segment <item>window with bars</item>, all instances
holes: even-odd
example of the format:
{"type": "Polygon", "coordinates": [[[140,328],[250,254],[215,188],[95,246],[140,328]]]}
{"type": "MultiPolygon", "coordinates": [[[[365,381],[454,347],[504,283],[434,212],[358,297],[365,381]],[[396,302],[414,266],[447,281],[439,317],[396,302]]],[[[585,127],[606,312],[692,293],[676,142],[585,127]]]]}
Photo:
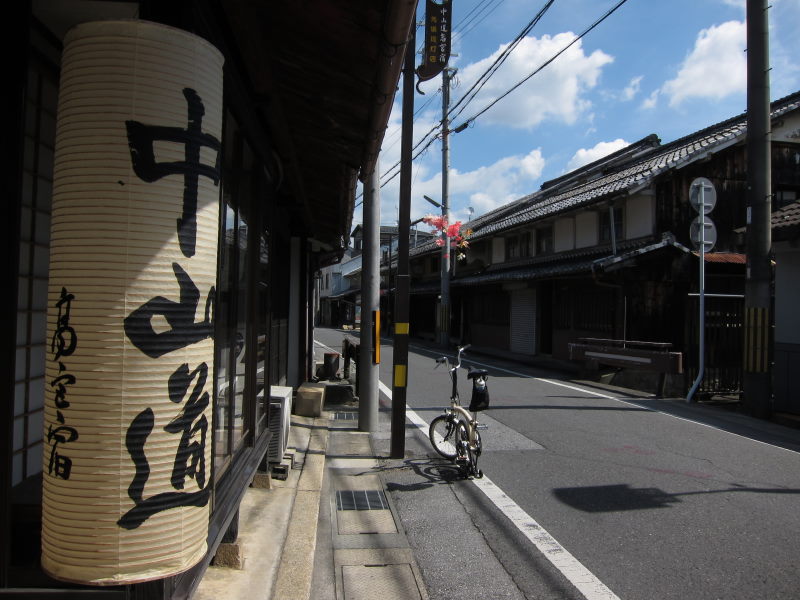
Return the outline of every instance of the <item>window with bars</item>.
{"type": "Polygon", "coordinates": [[[553,225],[550,225],[542,227],[536,229],[536,254],[538,255],[552,253],[554,249],[553,236],[553,225]]]}
{"type": "Polygon", "coordinates": [[[531,232],[529,231],[512,236],[506,238],[505,243],[506,261],[530,257],[531,255],[531,232]]]}
{"type": "Polygon", "coordinates": [[[598,221],[599,225],[599,243],[611,243],[612,239],[617,240],[621,239],[623,231],[623,216],[621,207],[614,208],[600,212],[598,221]],[[613,230],[612,227],[611,210],[613,210],[613,230]]]}

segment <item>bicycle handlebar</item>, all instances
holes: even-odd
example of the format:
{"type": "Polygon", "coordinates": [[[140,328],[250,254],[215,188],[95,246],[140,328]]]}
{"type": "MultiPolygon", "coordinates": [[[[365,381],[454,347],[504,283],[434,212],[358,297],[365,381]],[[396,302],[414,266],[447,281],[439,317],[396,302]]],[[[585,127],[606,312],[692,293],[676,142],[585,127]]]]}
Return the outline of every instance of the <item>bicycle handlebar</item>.
{"type": "MultiPolygon", "coordinates": [[[[456,363],[451,367],[451,371],[460,368],[461,361],[461,357],[462,353],[471,347],[471,344],[467,344],[457,348],[457,352],[456,363]]],[[[435,369],[442,364],[446,364],[450,366],[447,356],[443,356],[435,359],[436,365],[435,369]]]]}

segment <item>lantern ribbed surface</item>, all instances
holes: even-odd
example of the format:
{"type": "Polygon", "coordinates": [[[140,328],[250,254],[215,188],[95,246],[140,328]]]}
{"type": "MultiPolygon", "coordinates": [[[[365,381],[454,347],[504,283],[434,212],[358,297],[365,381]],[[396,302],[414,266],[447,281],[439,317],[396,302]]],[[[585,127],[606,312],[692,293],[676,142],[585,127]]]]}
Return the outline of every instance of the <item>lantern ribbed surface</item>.
{"type": "Polygon", "coordinates": [[[132,20],[83,23],[65,36],[57,120],[51,236],[44,440],[42,566],[50,575],[63,580],[99,585],[130,583],[174,575],[195,565],[205,554],[209,519],[211,470],[213,350],[210,301],[216,281],[219,186],[218,160],[222,126],[222,55],[206,41],[184,31],[152,23],[132,20]]]}

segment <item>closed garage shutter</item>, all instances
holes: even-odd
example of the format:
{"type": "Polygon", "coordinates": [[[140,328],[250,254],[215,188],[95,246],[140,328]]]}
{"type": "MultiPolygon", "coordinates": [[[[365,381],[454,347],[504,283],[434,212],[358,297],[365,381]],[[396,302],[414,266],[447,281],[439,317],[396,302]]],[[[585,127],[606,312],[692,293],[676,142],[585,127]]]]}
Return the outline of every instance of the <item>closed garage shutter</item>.
{"type": "Polygon", "coordinates": [[[512,352],[528,355],[536,354],[536,289],[524,289],[511,292],[510,348],[512,352]]]}

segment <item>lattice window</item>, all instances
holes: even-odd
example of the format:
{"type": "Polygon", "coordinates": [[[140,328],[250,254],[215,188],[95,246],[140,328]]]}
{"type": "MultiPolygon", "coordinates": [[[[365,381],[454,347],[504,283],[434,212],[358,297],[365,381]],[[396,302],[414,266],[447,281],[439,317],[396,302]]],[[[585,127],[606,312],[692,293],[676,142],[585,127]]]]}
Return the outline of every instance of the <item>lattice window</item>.
{"type": "Polygon", "coordinates": [[[54,70],[34,58],[29,67],[29,77],[25,110],[26,116],[20,228],[20,245],[18,290],[13,439],[12,486],[42,471],[43,410],[45,382],[47,291],[49,264],[50,224],[57,95],[57,77],[54,70]]]}

